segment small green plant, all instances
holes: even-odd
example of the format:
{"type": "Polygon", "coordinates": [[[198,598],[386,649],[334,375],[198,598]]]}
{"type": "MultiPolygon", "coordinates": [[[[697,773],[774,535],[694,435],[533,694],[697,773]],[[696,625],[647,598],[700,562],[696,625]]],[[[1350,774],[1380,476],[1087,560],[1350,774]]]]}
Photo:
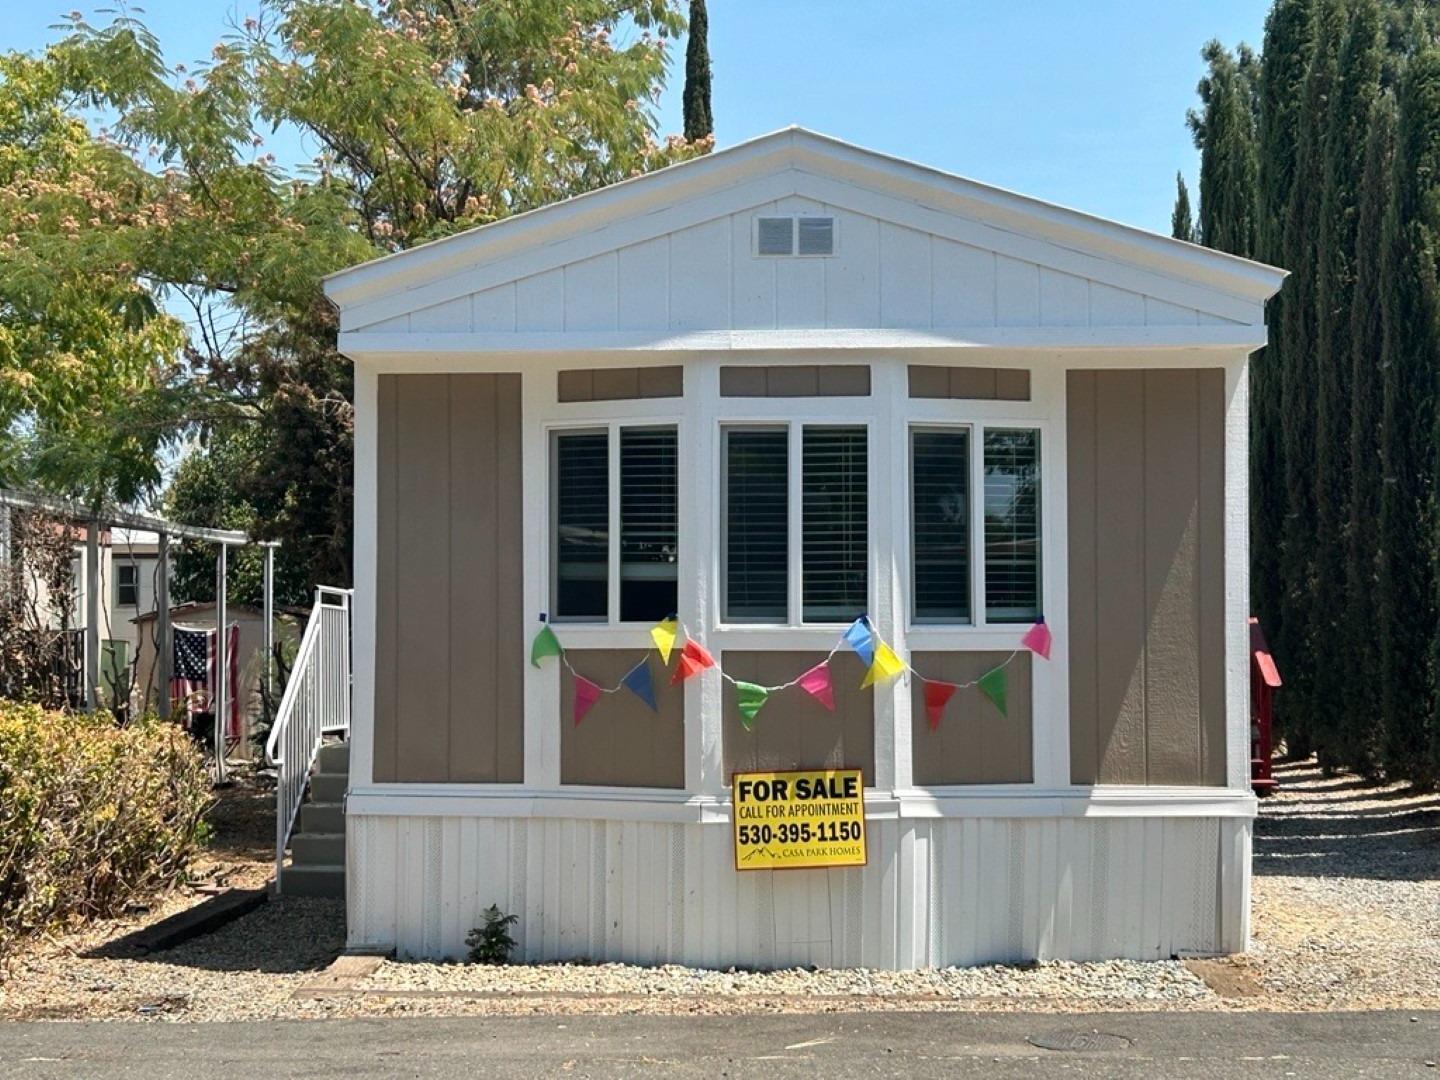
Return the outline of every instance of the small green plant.
{"type": "Polygon", "coordinates": [[[485,921],[484,926],[473,929],[465,940],[470,949],[469,956],[470,962],[493,965],[503,965],[508,963],[511,955],[517,944],[510,933],[510,928],[518,922],[518,915],[502,913],[497,905],[493,904],[481,913],[485,921]]]}

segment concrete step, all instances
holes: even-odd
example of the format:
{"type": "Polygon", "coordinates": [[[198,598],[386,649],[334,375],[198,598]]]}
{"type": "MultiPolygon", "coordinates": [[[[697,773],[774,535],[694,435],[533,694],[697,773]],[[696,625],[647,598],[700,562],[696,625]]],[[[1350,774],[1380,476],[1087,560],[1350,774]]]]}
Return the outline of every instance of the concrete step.
{"type": "Polygon", "coordinates": [[[345,873],[343,865],[292,865],[282,868],[280,885],[282,895],[310,897],[345,897],[345,873]]]}
{"type": "Polygon", "coordinates": [[[310,785],[310,797],[314,802],[329,803],[342,803],[348,787],[348,774],[339,773],[318,772],[312,775],[310,785]]]}
{"type": "Polygon", "coordinates": [[[317,762],[317,771],[323,773],[331,773],[348,774],[350,749],[348,741],[324,744],[319,750],[317,762]]]}
{"type": "Polygon", "coordinates": [[[324,802],[312,801],[301,805],[298,833],[344,833],[345,827],[343,805],[339,802],[324,802]]]}
{"type": "Polygon", "coordinates": [[[292,835],[290,843],[292,863],[296,865],[345,865],[346,840],[344,832],[330,833],[317,833],[301,832],[292,835]]]}

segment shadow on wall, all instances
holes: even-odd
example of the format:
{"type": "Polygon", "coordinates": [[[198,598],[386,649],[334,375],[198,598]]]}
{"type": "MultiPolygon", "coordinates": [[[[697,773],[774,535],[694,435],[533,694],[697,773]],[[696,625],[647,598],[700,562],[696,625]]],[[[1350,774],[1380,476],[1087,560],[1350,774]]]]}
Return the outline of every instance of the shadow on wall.
{"type": "Polygon", "coordinates": [[[1254,873],[1265,876],[1344,877],[1383,880],[1440,880],[1440,794],[1417,794],[1400,785],[1375,785],[1351,776],[1324,778],[1314,761],[1276,765],[1275,775],[1280,784],[1279,794],[1262,801],[1254,838],[1254,873]]]}

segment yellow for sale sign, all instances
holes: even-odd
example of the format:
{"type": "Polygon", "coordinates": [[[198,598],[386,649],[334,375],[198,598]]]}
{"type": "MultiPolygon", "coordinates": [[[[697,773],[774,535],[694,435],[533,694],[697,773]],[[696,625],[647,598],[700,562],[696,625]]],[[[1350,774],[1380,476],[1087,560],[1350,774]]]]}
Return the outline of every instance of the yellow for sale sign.
{"type": "Polygon", "coordinates": [[[863,779],[861,769],[824,769],[794,771],[737,773],[732,776],[732,802],[736,866],[738,870],[862,866],[867,860],[863,805],[863,779]]]}

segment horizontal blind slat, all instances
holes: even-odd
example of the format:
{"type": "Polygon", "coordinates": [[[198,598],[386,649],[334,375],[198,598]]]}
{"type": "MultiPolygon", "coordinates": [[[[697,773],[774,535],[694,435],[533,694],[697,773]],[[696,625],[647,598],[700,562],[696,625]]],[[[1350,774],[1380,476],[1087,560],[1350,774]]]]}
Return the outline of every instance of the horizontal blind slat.
{"type": "Polygon", "coordinates": [[[866,612],[868,597],[868,458],[867,433],[864,427],[807,426],[802,433],[802,564],[803,622],[846,622],[866,612]]]}
{"type": "Polygon", "coordinates": [[[991,429],[985,432],[984,491],[986,592],[987,619],[994,622],[1025,622],[1040,616],[1039,431],[991,429]]]}

